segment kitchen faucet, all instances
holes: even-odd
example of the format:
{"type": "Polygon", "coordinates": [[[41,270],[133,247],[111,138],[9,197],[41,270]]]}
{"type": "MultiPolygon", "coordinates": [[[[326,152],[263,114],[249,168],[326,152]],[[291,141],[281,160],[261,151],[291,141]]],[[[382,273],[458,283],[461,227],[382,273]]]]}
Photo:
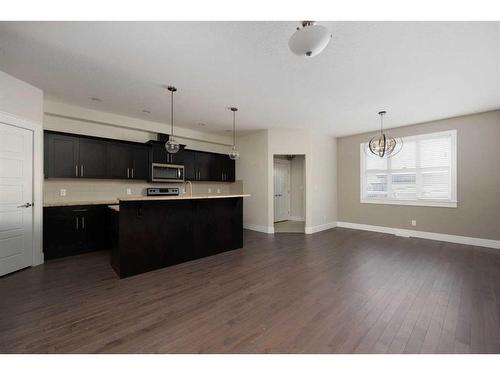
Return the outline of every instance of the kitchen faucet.
{"type": "Polygon", "coordinates": [[[190,197],[194,196],[193,195],[192,189],[192,185],[191,181],[187,180],[184,183],[184,192],[186,195],[186,186],[189,185],[190,187],[190,197]]]}

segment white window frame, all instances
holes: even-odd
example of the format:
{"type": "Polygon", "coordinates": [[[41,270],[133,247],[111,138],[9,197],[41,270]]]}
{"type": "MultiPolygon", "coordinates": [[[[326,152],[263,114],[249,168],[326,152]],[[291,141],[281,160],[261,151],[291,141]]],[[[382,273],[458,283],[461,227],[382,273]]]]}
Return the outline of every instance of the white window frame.
{"type": "MultiPolygon", "coordinates": [[[[406,142],[422,139],[428,139],[434,137],[440,137],[446,135],[451,137],[451,154],[450,181],[451,199],[423,199],[411,200],[388,198],[365,198],[366,186],[366,156],[364,150],[366,143],[360,143],[360,203],[377,204],[420,206],[457,208],[457,134],[456,130],[450,130],[439,132],[429,133],[413,136],[403,137],[403,147],[406,142]]],[[[390,169],[390,158],[388,158],[388,170],[380,170],[380,172],[387,173],[390,169]]],[[[390,177],[387,182],[390,184],[390,177]]],[[[408,169],[409,172],[414,169],[408,169]]]]}

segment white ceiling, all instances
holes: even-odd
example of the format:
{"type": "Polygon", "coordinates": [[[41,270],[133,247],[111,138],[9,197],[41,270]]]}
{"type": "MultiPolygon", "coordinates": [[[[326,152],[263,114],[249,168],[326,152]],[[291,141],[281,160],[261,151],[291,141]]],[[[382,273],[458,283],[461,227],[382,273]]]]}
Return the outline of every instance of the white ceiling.
{"type": "Polygon", "coordinates": [[[284,22],[0,22],[0,69],[43,89],[47,96],[69,103],[120,114],[163,122],[169,122],[169,99],[163,85],[174,84],[179,90],[176,96],[176,120],[183,126],[196,127],[199,122],[207,125],[203,129],[216,131],[231,128],[231,114],[225,108],[230,105],[239,107],[237,125],[239,129],[288,128],[309,128],[339,136],[376,129],[379,124],[377,112],[382,109],[388,110],[387,128],[500,108],[500,22],[320,22],[333,32],[333,40],[320,56],[307,59],[295,56],[288,49],[287,42],[298,23],[284,22]],[[102,98],[102,102],[90,101],[90,97],[102,98]],[[151,114],[142,113],[143,109],[150,110],[151,114]]]}

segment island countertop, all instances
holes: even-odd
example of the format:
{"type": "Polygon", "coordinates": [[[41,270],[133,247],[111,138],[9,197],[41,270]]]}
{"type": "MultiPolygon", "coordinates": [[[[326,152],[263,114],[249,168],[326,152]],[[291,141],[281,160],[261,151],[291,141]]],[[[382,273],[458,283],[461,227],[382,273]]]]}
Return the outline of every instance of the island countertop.
{"type": "Polygon", "coordinates": [[[250,194],[235,194],[233,195],[222,195],[200,196],[191,196],[187,195],[171,196],[131,196],[121,197],[117,199],[120,201],[153,201],[176,200],[189,200],[208,199],[212,199],[235,198],[239,198],[250,197],[250,194]]]}

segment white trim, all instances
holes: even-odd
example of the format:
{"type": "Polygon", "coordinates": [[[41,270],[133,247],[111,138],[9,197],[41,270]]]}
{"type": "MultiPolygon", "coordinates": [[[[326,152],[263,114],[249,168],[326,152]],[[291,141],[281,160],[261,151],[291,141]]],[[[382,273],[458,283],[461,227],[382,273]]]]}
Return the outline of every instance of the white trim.
{"type": "Polygon", "coordinates": [[[13,126],[29,130],[33,132],[33,187],[32,191],[33,197],[33,243],[32,266],[41,265],[44,261],[42,240],[43,226],[43,127],[41,123],[36,122],[15,116],[4,111],[0,111],[0,122],[13,126]]]}
{"type": "Polygon", "coordinates": [[[338,227],[346,228],[369,231],[385,233],[406,237],[414,237],[447,242],[469,245],[500,249],[500,240],[485,239],[446,234],[441,233],[429,232],[397,228],[378,226],[365,224],[342,222],[337,222],[338,227]]]}
{"type": "Polygon", "coordinates": [[[322,224],[315,226],[313,226],[305,227],[305,233],[307,234],[311,234],[326,230],[334,228],[337,226],[337,222],[331,222],[323,224],[322,224]]]}
{"type": "Polygon", "coordinates": [[[381,200],[373,199],[361,199],[359,203],[378,204],[401,205],[417,206],[440,207],[457,208],[457,201],[448,201],[417,200],[392,200],[386,199],[388,200],[379,199],[381,200]]]}
{"type": "Polygon", "coordinates": [[[244,225],[243,223],[243,228],[246,229],[259,232],[270,234],[273,234],[274,232],[274,226],[269,227],[265,226],[258,225],[246,223],[244,225]]]}
{"type": "Polygon", "coordinates": [[[305,221],[304,217],[300,216],[290,216],[289,215],[288,220],[293,221],[305,221]]]}
{"type": "MultiPolygon", "coordinates": [[[[366,157],[364,149],[367,142],[360,143],[360,185],[360,203],[384,204],[395,205],[423,206],[438,207],[457,208],[457,132],[455,128],[450,130],[402,137],[403,141],[403,148],[405,141],[411,141],[421,139],[437,138],[445,135],[449,135],[451,139],[451,143],[450,190],[451,199],[442,200],[428,200],[424,199],[410,200],[386,198],[365,198],[366,182],[366,157]]],[[[390,159],[387,159],[389,164],[386,172],[390,172],[390,159]]],[[[391,183],[390,178],[387,183],[391,183]]],[[[415,169],[410,170],[415,172],[415,169]]]]}

